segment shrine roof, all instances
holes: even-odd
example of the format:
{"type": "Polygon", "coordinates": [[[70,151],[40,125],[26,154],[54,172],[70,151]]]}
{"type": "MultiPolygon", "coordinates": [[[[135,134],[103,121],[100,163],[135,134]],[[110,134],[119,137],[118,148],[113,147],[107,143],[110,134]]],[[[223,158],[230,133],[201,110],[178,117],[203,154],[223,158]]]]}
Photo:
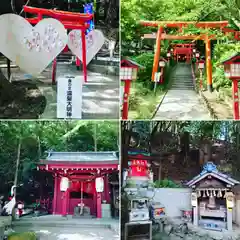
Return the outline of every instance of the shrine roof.
{"type": "Polygon", "coordinates": [[[138,63],[134,61],[128,57],[123,57],[121,61],[121,65],[125,65],[124,64],[130,67],[141,68],[141,69],[146,68],[142,65],[141,65],[138,63]]]}
{"type": "Polygon", "coordinates": [[[200,174],[195,177],[186,184],[187,186],[191,187],[202,180],[208,176],[210,176],[215,177],[215,178],[220,180],[232,186],[239,184],[240,184],[240,182],[230,177],[229,175],[221,173],[221,172],[217,170],[217,168],[212,162],[208,162],[208,163],[204,165],[203,170],[200,174]]]}
{"type": "Polygon", "coordinates": [[[240,59],[240,52],[236,53],[223,61],[222,60],[222,64],[229,64],[234,62],[235,60],[240,59]]]}
{"type": "Polygon", "coordinates": [[[117,152],[90,152],[55,152],[49,151],[46,159],[42,159],[40,163],[45,163],[57,164],[61,163],[82,164],[80,163],[87,164],[96,163],[101,164],[110,163],[114,164],[114,163],[118,164],[119,160],[117,153],[117,152]]]}

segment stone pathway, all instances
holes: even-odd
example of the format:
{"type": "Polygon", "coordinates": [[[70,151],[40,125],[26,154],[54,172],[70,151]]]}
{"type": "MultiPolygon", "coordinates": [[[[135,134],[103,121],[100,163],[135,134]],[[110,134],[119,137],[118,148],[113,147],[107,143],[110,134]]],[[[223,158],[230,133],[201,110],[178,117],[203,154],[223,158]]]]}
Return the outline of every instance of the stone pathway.
{"type": "MultiPolygon", "coordinates": [[[[99,72],[92,72],[88,70],[88,82],[83,84],[83,98],[82,119],[119,119],[119,77],[111,74],[109,75],[107,71],[98,73],[99,72]]],[[[32,79],[32,81],[35,81],[39,89],[45,97],[47,101],[47,105],[44,112],[40,117],[42,119],[56,119],[57,103],[56,105],[57,99],[56,86],[51,86],[51,65],[36,79],[32,79]]],[[[67,75],[78,76],[83,76],[82,72],[77,70],[75,66],[63,64],[58,64],[57,73],[56,79],[61,76],[67,75]]],[[[22,72],[17,68],[13,68],[12,71],[13,81],[20,81],[25,80],[32,77],[22,72]]],[[[3,72],[5,76],[7,76],[7,72],[5,68],[3,72]]],[[[98,67],[102,69],[99,65],[98,67]]]]}
{"type": "Polygon", "coordinates": [[[27,232],[32,231],[36,233],[38,237],[39,240],[120,240],[119,236],[109,229],[105,228],[101,228],[93,226],[92,228],[80,227],[60,227],[56,225],[56,227],[41,227],[43,226],[36,227],[38,226],[32,227],[16,227],[15,230],[17,232],[27,232]]]}
{"type": "Polygon", "coordinates": [[[72,216],[63,217],[59,215],[45,215],[47,216],[33,217],[27,216],[20,219],[14,222],[13,226],[15,232],[27,232],[31,231],[36,233],[40,240],[103,240],[120,240],[119,231],[119,221],[115,219],[78,219],[72,218],[72,216]]]}
{"type": "Polygon", "coordinates": [[[162,102],[153,120],[211,120],[211,118],[208,111],[203,104],[200,99],[200,98],[194,89],[191,68],[191,66],[184,63],[178,63],[177,67],[176,67],[171,80],[172,84],[171,89],[167,93],[162,102]]]}

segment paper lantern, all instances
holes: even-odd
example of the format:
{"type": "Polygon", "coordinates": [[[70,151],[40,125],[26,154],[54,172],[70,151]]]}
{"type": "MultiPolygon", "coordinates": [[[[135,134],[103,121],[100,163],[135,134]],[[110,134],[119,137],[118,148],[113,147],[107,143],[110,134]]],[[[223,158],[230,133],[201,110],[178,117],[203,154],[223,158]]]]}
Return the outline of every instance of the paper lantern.
{"type": "Polygon", "coordinates": [[[60,187],[60,191],[64,192],[68,190],[67,189],[69,188],[69,179],[67,177],[63,177],[61,178],[60,187]]]}
{"type": "Polygon", "coordinates": [[[96,178],[95,182],[96,192],[103,192],[104,190],[104,182],[102,177],[97,177],[99,178],[96,178]]]}

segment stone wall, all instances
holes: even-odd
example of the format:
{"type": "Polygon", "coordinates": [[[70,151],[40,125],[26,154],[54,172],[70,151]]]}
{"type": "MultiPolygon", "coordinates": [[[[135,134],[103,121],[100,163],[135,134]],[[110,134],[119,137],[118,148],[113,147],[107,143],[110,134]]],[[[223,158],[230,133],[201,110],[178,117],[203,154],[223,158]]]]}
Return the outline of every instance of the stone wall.
{"type": "Polygon", "coordinates": [[[224,231],[220,232],[216,231],[208,231],[199,227],[194,226],[190,223],[183,223],[181,220],[177,219],[165,219],[163,231],[164,232],[156,234],[153,238],[153,240],[161,239],[168,240],[184,240],[231,240],[239,240],[240,238],[240,231],[236,229],[237,230],[231,231],[224,231]],[[160,237],[163,236],[165,237],[160,237]]]}
{"type": "Polygon", "coordinates": [[[153,200],[157,202],[159,202],[165,206],[166,211],[166,215],[169,217],[180,217],[181,215],[181,209],[191,209],[191,189],[187,188],[161,188],[159,189],[155,189],[155,194],[153,200]]]}

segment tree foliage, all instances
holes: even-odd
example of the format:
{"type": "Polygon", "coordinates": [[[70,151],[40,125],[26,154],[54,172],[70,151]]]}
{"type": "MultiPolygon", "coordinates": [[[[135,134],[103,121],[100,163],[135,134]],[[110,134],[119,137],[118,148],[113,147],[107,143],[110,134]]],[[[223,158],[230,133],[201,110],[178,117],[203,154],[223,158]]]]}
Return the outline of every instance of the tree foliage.
{"type": "Polygon", "coordinates": [[[36,164],[39,163],[40,158],[46,157],[46,151],[50,150],[57,151],[118,151],[118,122],[102,121],[51,121],[1,121],[0,126],[0,183],[1,181],[0,192],[4,186],[9,189],[9,185],[13,184],[14,176],[16,167],[17,151],[19,142],[21,142],[19,173],[18,179],[21,181],[29,175],[29,171],[36,168],[36,164]]]}
{"type": "MultiPolygon", "coordinates": [[[[135,59],[146,63],[146,68],[142,74],[139,74],[139,80],[146,82],[146,79],[150,80],[149,68],[152,69],[152,54],[154,51],[154,47],[155,41],[148,39],[141,39],[145,32],[146,33],[156,32],[156,28],[144,27],[139,24],[139,20],[178,21],[190,21],[194,22],[205,21],[228,21],[229,23],[228,27],[239,32],[240,28],[240,4],[239,0],[215,0],[211,1],[199,0],[167,0],[169,1],[161,0],[144,0],[140,1],[132,0],[122,0],[121,5],[121,25],[122,55],[129,56],[134,56],[135,59]]],[[[234,37],[232,33],[226,34],[219,29],[200,29],[193,25],[188,25],[187,27],[183,28],[181,32],[177,29],[171,28],[164,28],[166,33],[176,35],[199,35],[203,34],[214,35],[217,40],[212,42],[213,83],[215,89],[229,87],[231,83],[224,75],[224,71],[221,62],[235,53],[240,51],[240,43],[234,37]]],[[[161,40],[161,56],[165,57],[171,42],[167,40],[161,40]]],[[[201,53],[201,56],[205,56],[205,50],[204,41],[195,40],[198,49],[201,53]]],[[[191,42],[190,40],[173,40],[172,43],[184,43],[191,42]]]]}
{"type": "MultiPolygon", "coordinates": [[[[220,164],[223,170],[239,178],[240,180],[240,161],[239,157],[240,145],[240,126],[239,122],[229,121],[150,121],[152,122],[144,121],[133,122],[123,123],[122,126],[122,143],[123,141],[122,149],[123,163],[125,158],[127,158],[127,152],[132,149],[139,150],[143,150],[155,155],[158,156],[159,161],[161,162],[161,157],[167,154],[179,154],[183,157],[180,158],[182,162],[186,160],[190,163],[194,160],[188,158],[189,152],[189,148],[194,149],[205,150],[205,146],[209,146],[212,150],[214,145],[223,147],[223,155],[220,164]],[[134,147],[130,144],[134,142],[134,147]]],[[[209,155],[206,159],[206,161],[213,160],[211,156],[215,154],[211,149],[209,155]]]]}

